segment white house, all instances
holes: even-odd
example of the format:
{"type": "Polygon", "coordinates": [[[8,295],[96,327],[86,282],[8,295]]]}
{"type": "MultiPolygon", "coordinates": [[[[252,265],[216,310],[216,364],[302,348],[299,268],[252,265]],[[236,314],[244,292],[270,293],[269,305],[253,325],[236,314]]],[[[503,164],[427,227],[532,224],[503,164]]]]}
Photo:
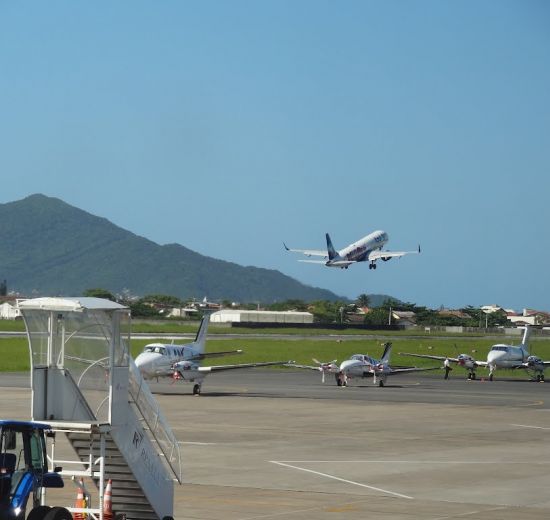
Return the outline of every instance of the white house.
{"type": "Polygon", "coordinates": [[[9,302],[5,302],[0,305],[0,319],[13,320],[21,317],[20,311],[16,303],[9,302]]]}

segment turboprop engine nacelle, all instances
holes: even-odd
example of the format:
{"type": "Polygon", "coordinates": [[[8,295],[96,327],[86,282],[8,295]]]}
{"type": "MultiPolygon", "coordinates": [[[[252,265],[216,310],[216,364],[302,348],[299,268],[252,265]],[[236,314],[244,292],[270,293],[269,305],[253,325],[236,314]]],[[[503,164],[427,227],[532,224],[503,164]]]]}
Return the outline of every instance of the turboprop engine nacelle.
{"type": "Polygon", "coordinates": [[[174,371],[174,379],[182,379],[186,381],[195,381],[195,380],[203,377],[199,370],[199,366],[194,363],[190,361],[181,361],[175,364],[171,367],[174,371]]]}

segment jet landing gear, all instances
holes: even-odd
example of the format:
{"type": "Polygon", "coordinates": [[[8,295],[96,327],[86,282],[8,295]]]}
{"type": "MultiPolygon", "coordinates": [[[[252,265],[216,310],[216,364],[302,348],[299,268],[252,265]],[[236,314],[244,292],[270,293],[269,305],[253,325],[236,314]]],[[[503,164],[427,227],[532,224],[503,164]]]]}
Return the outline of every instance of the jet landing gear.
{"type": "Polygon", "coordinates": [[[195,383],[193,387],[193,395],[198,396],[200,395],[201,391],[201,384],[199,383],[195,383]]]}
{"type": "Polygon", "coordinates": [[[539,382],[543,382],[544,384],[545,380],[544,374],[537,374],[536,377],[536,381],[539,382]]]}
{"type": "Polygon", "coordinates": [[[474,371],[470,371],[468,374],[467,380],[469,381],[472,380],[476,380],[476,373],[474,371]]]}
{"type": "Polygon", "coordinates": [[[369,269],[376,269],[377,266],[375,262],[371,262],[369,265],[369,269]]]}

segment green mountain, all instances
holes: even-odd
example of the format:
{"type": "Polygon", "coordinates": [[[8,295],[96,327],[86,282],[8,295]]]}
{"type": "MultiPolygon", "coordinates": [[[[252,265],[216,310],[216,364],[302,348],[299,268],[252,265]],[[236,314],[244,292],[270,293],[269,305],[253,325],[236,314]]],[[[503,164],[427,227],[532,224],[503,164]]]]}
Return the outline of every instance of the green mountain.
{"type": "Polygon", "coordinates": [[[0,205],[0,280],[7,279],[8,289],[26,295],[81,295],[86,289],[100,287],[117,294],[128,289],[133,295],[167,294],[183,298],[208,296],[210,300],[221,299],[244,302],[258,301],[268,303],[289,299],[314,300],[335,300],[340,298],[330,291],[305,285],[277,271],[254,267],[247,267],[201,255],[179,244],[160,245],[116,226],[108,220],[90,214],[58,199],[36,194],[21,200],[0,205]]]}

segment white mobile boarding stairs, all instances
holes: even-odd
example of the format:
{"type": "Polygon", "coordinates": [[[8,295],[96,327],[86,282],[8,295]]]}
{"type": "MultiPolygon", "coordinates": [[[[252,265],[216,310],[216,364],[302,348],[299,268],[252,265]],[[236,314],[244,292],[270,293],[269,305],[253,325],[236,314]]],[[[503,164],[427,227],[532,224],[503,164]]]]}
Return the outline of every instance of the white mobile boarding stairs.
{"type": "MultiPolygon", "coordinates": [[[[174,481],[182,482],[182,466],[178,443],[129,354],[129,312],[126,307],[107,300],[92,298],[38,298],[20,302],[20,308],[26,324],[31,356],[32,419],[48,423],[54,432],[64,432],[78,457],[77,461],[56,459],[57,442],[52,443],[51,466],[63,466],[62,474],[76,478],[91,477],[98,490],[98,507],[85,506],[91,518],[103,520],[103,493],[108,479],[112,479],[112,500],[114,513],[124,513],[128,520],[169,519],[173,517],[174,481]]],[[[74,513],[80,510],[69,507],[74,513]]]]}

